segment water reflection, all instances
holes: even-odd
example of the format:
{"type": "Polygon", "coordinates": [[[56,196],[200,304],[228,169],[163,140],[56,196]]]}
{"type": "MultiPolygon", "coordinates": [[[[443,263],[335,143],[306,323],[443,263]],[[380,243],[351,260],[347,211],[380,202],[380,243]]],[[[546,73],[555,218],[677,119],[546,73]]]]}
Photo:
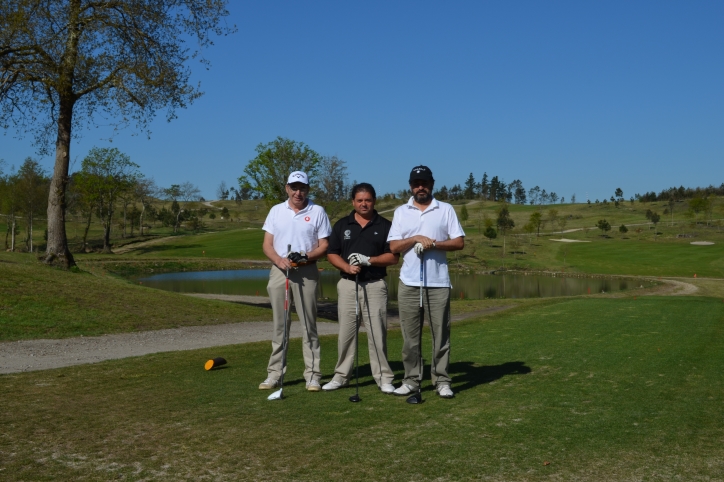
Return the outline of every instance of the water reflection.
{"type": "MultiPolygon", "coordinates": [[[[452,296],[456,298],[476,299],[493,298],[527,298],[568,296],[625,290],[640,285],[642,282],[629,279],[610,279],[563,277],[515,274],[490,275],[453,273],[451,279],[453,287],[452,296]]],[[[266,289],[269,273],[265,268],[251,270],[233,270],[169,273],[136,279],[144,285],[169,291],[237,295],[252,295],[266,296],[266,289]]],[[[319,273],[321,279],[319,296],[323,298],[336,299],[336,284],[339,279],[338,271],[325,270],[319,273]]],[[[390,273],[387,279],[390,299],[395,300],[397,296],[398,273],[390,273]]]]}

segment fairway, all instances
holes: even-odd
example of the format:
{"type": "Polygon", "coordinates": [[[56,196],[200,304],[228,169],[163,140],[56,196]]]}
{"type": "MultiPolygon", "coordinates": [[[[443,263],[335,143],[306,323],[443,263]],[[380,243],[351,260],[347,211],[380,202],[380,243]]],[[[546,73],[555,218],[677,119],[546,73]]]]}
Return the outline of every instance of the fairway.
{"type": "Polygon", "coordinates": [[[160,243],[138,248],[130,252],[130,256],[147,257],[188,257],[193,258],[198,257],[244,259],[265,259],[261,248],[264,235],[264,230],[248,228],[218,232],[214,232],[196,235],[189,235],[172,237],[160,243]]]}
{"type": "MultiPolygon", "coordinates": [[[[371,379],[366,350],[361,350],[362,403],[350,404],[351,388],[329,393],[309,393],[304,390],[300,340],[291,342],[285,401],[271,402],[256,387],[263,378],[270,345],[262,343],[180,353],[170,353],[85,366],[0,377],[1,426],[5,427],[0,442],[0,469],[5,480],[167,480],[190,479],[233,480],[659,480],[717,480],[724,477],[724,303],[714,298],[639,298],[557,300],[453,325],[451,369],[456,399],[443,401],[434,395],[426,381],[423,405],[409,407],[402,398],[381,395],[371,379]],[[206,373],[202,363],[215,355],[229,359],[228,368],[206,373]]],[[[327,380],[332,375],[336,354],[336,336],[322,339],[322,368],[327,380]]],[[[400,332],[390,332],[389,353],[398,383],[401,378],[400,332]]]]}
{"type": "Polygon", "coordinates": [[[638,241],[634,239],[624,240],[611,240],[598,238],[589,243],[569,243],[558,247],[557,259],[562,261],[564,249],[567,255],[567,262],[573,270],[591,274],[618,274],[625,275],[693,277],[696,273],[697,277],[724,277],[724,243],[720,242],[714,245],[699,246],[690,244],[688,240],[673,241],[659,240],[638,241]]]}

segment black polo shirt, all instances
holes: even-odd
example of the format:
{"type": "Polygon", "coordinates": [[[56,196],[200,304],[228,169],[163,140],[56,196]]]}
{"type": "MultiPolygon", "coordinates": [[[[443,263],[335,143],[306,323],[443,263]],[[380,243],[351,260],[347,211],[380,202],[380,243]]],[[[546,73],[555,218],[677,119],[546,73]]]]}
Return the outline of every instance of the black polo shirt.
{"type": "MultiPolygon", "coordinates": [[[[357,253],[372,257],[391,252],[387,239],[391,226],[391,222],[378,214],[375,209],[372,220],[367,223],[364,228],[355,220],[355,210],[346,217],[342,218],[335,223],[330,238],[327,252],[331,254],[337,254],[347,261],[350,254],[357,253]]],[[[359,276],[360,281],[378,280],[384,278],[387,274],[385,267],[363,266],[359,276]]],[[[353,279],[355,277],[340,271],[342,277],[346,279],[353,279]]]]}

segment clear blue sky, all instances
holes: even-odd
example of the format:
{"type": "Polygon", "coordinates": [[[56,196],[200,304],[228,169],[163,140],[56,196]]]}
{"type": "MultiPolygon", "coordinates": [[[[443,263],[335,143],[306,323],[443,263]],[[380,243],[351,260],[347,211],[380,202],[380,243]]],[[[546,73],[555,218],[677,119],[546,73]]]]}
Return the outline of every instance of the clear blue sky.
{"type": "MultiPolygon", "coordinates": [[[[205,55],[213,62],[210,70],[191,64],[206,94],[169,124],[160,112],[150,140],[129,129],[116,136],[112,144],[125,152],[162,186],[191,180],[211,200],[221,179],[232,185],[255,154],[255,146],[281,136],[304,142],[323,155],[336,155],[347,161],[351,179],[373,183],[380,193],[404,188],[411,166],[421,163],[431,166],[439,187],[463,182],[471,171],[479,181],[485,171],[508,182],[520,178],[527,190],[535,185],[568,198],[575,192],[578,202],[611,196],[618,186],[626,196],[680,184],[690,187],[724,183],[724,1],[589,2],[535,1],[502,2],[244,2],[231,0],[229,23],[238,25],[238,34],[218,39],[205,55]]],[[[18,141],[10,131],[0,139],[0,158],[17,166],[26,156],[35,154],[30,137],[18,141]]],[[[92,129],[71,147],[75,170],[92,145],[109,146],[104,129],[92,129]]],[[[52,158],[42,158],[40,162],[50,170],[52,158]]]]}

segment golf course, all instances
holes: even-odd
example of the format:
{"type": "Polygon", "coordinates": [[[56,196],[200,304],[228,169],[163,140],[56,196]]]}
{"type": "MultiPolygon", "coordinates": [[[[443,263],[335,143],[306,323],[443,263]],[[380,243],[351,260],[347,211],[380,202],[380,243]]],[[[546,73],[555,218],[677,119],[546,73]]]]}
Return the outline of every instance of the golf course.
{"type": "MultiPolygon", "coordinates": [[[[724,238],[719,223],[678,219],[652,227],[642,214],[648,207],[634,202],[625,209],[583,204],[554,206],[559,214],[571,219],[564,230],[543,228],[539,236],[518,231],[490,240],[481,235],[477,221],[496,214],[500,203],[469,202],[455,205],[469,210],[464,251],[447,255],[452,269],[459,272],[515,272],[564,277],[632,277],[646,283],[646,288],[610,293],[551,298],[452,299],[452,315],[471,314],[453,324],[451,366],[455,399],[438,398],[430,385],[428,365],[420,405],[408,405],[403,397],[381,395],[371,376],[367,351],[360,350],[360,404],[347,401],[354,388],[319,394],[305,391],[300,338],[291,339],[283,401],[269,402],[257,386],[264,377],[270,342],[239,343],[232,338],[224,345],[0,375],[0,478],[7,480],[717,480],[724,477],[724,238]],[[594,227],[603,216],[617,224],[642,225],[641,232],[608,234],[594,227]],[[204,362],[222,355],[229,363],[206,372],[204,362]]],[[[272,311],[263,304],[204,299],[146,287],[131,280],[140,274],[268,267],[261,251],[262,231],[240,213],[240,222],[211,224],[202,233],[152,231],[144,237],[115,239],[117,254],[77,253],[78,268],[70,271],[44,266],[30,253],[0,253],[0,362],[12,343],[155,332],[162,330],[270,321],[272,311]]],[[[336,334],[321,336],[322,370],[325,381],[331,378],[336,360],[336,334]]],[[[402,376],[402,333],[393,326],[388,333],[389,357],[398,382],[402,376]]],[[[540,207],[510,205],[511,216],[519,226],[540,207]]],[[[212,202],[213,209],[222,209],[225,202],[212,202]]],[[[262,206],[249,211],[264,215],[262,206]]],[[[431,346],[426,332],[422,346],[431,346]]]]}

